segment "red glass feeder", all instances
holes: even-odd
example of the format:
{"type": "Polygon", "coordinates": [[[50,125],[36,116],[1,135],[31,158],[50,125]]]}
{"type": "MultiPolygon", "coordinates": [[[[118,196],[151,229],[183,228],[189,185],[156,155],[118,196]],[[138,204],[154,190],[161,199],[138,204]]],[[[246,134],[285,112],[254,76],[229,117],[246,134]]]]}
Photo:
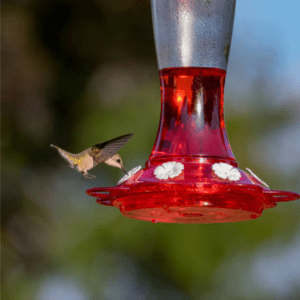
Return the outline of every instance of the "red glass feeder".
{"type": "Polygon", "coordinates": [[[201,1],[152,0],[154,29],[160,73],[161,93],[161,111],[160,124],[155,144],[144,169],[135,168],[125,175],[117,187],[88,189],[87,194],[98,198],[98,203],[119,208],[122,214],[127,217],[154,222],[187,223],[210,223],[233,222],[255,219],[261,215],[264,209],[274,207],[279,202],[294,200],[300,198],[298,193],[272,190],[252,172],[240,170],[232,152],[226,132],[223,113],[224,86],[235,5],[235,0],[201,1]]]}

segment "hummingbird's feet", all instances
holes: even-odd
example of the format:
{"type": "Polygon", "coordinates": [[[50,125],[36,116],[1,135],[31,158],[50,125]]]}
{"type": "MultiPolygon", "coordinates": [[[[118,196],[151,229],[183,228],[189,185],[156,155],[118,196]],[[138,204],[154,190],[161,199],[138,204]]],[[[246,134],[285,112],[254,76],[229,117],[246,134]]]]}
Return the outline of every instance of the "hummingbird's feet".
{"type": "Polygon", "coordinates": [[[97,176],[90,174],[86,173],[82,173],[83,177],[82,180],[85,179],[93,179],[97,176]]]}

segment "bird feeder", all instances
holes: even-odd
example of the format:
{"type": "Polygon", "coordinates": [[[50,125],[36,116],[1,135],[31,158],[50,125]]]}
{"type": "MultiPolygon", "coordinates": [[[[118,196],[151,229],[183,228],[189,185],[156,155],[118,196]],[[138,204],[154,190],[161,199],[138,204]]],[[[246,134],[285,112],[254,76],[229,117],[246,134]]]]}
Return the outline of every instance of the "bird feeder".
{"type": "Polygon", "coordinates": [[[239,169],[230,146],[225,127],[223,110],[224,86],[234,18],[235,0],[200,1],[196,0],[152,0],[152,13],[161,88],[161,112],[159,129],[153,149],[144,169],[138,167],[130,171],[119,183],[116,187],[104,187],[89,189],[86,194],[96,197],[99,204],[118,207],[125,217],[155,222],[184,223],[217,223],[250,220],[259,217],[265,209],[274,207],[279,202],[294,200],[300,197],[298,193],[272,190],[248,168],[248,172],[239,169]]]}

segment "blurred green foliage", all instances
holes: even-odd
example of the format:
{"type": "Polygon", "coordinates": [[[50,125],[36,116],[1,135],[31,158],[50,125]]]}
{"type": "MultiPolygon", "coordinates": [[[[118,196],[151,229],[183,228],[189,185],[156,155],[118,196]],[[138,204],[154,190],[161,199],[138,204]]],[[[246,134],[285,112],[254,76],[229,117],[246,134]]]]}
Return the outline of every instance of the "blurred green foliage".
{"type": "MultiPolygon", "coordinates": [[[[245,293],[243,285],[236,284],[236,292],[227,288],[251,272],[251,258],[258,255],[261,245],[267,244],[271,249],[275,241],[279,252],[292,244],[299,231],[299,205],[295,203],[283,204],[274,209],[266,211],[262,217],[254,221],[240,223],[203,225],[155,224],[125,218],[114,208],[100,206],[84,193],[86,189],[96,186],[114,186],[122,171],[102,165],[91,172],[98,177],[93,181],[82,181],[81,176],[70,169],[48,145],[52,142],[72,152],[78,152],[93,144],[133,131],[134,137],[121,152],[126,168],[143,165],[149,155],[155,139],[160,110],[160,94],[149,1],[117,0],[72,0],[2,1],[2,28],[2,143],[2,299],[174,299],[271,299],[300,299],[299,287],[293,286],[282,296],[261,287],[257,282],[251,283],[251,292],[245,293]],[[235,259],[242,258],[241,269],[226,267],[229,263],[235,267],[235,259]]],[[[233,151],[241,168],[248,167],[275,188],[300,192],[299,159],[292,170],[280,170],[275,163],[282,157],[271,157],[267,145],[277,133],[299,123],[299,102],[289,99],[276,106],[272,101],[268,88],[272,81],[272,74],[257,79],[244,94],[245,109],[239,112],[234,101],[234,88],[227,89],[225,103],[227,129],[233,151]]],[[[257,64],[262,63],[257,52],[257,64]]],[[[231,69],[232,74],[239,69],[231,69]]],[[[230,82],[230,72],[226,81],[230,82]]]]}

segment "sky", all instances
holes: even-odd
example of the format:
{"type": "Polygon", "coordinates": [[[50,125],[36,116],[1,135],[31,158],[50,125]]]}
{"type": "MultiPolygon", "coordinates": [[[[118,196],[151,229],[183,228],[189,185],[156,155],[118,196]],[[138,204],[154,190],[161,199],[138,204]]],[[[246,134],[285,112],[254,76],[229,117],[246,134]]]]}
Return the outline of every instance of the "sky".
{"type": "Polygon", "coordinates": [[[253,0],[249,1],[241,0],[237,0],[235,18],[235,26],[234,31],[239,25],[251,24],[258,31],[252,34],[258,38],[265,38],[260,26],[263,24],[274,28],[275,39],[280,37],[280,43],[285,55],[285,65],[290,67],[292,73],[297,72],[298,77],[300,77],[300,20],[299,16],[300,6],[300,2],[296,0],[281,1],[277,0],[253,0]]]}
{"type": "MultiPolygon", "coordinates": [[[[273,90],[277,92],[272,97],[272,105],[278,104],[280,106],[283,101],[294,101],[300,105],[300,20],[299,16],[300,6],[300,2],[295,0],[284,1],[274,0],[253,0],[249,1],[241,0],[237,0],[233,33],[232,49],[229,62],[227,88],[236,94],[236,99],[244,99],[244,103],[241,101],[235,101],[235,106],[238,104],[246,109],[250,105],[249,100],[243,96],[251,80],[255,80],[258,74],[256,69],[257,63],[264,63],[256,61],[259,53],[265,53],[266,59],[269,53],[276,56],[275,68],[266,64],[265,72],[271,74],[270,83],[270,94],[273,90]],[[238,65],[247,65],[247,70],[239,70],[238,65]]],[[[269,138],[268,149],[269,157],[282,157],[277,162],[278,168],[287,171],[299,167],[294,162],[298,160],[300,153],[300,140],[299,136],[300,128],[300,120],[297,123],[277,133],[273,138],[269,138]],[[285,153],[284,158],[280,153],[285,153]]]]}

